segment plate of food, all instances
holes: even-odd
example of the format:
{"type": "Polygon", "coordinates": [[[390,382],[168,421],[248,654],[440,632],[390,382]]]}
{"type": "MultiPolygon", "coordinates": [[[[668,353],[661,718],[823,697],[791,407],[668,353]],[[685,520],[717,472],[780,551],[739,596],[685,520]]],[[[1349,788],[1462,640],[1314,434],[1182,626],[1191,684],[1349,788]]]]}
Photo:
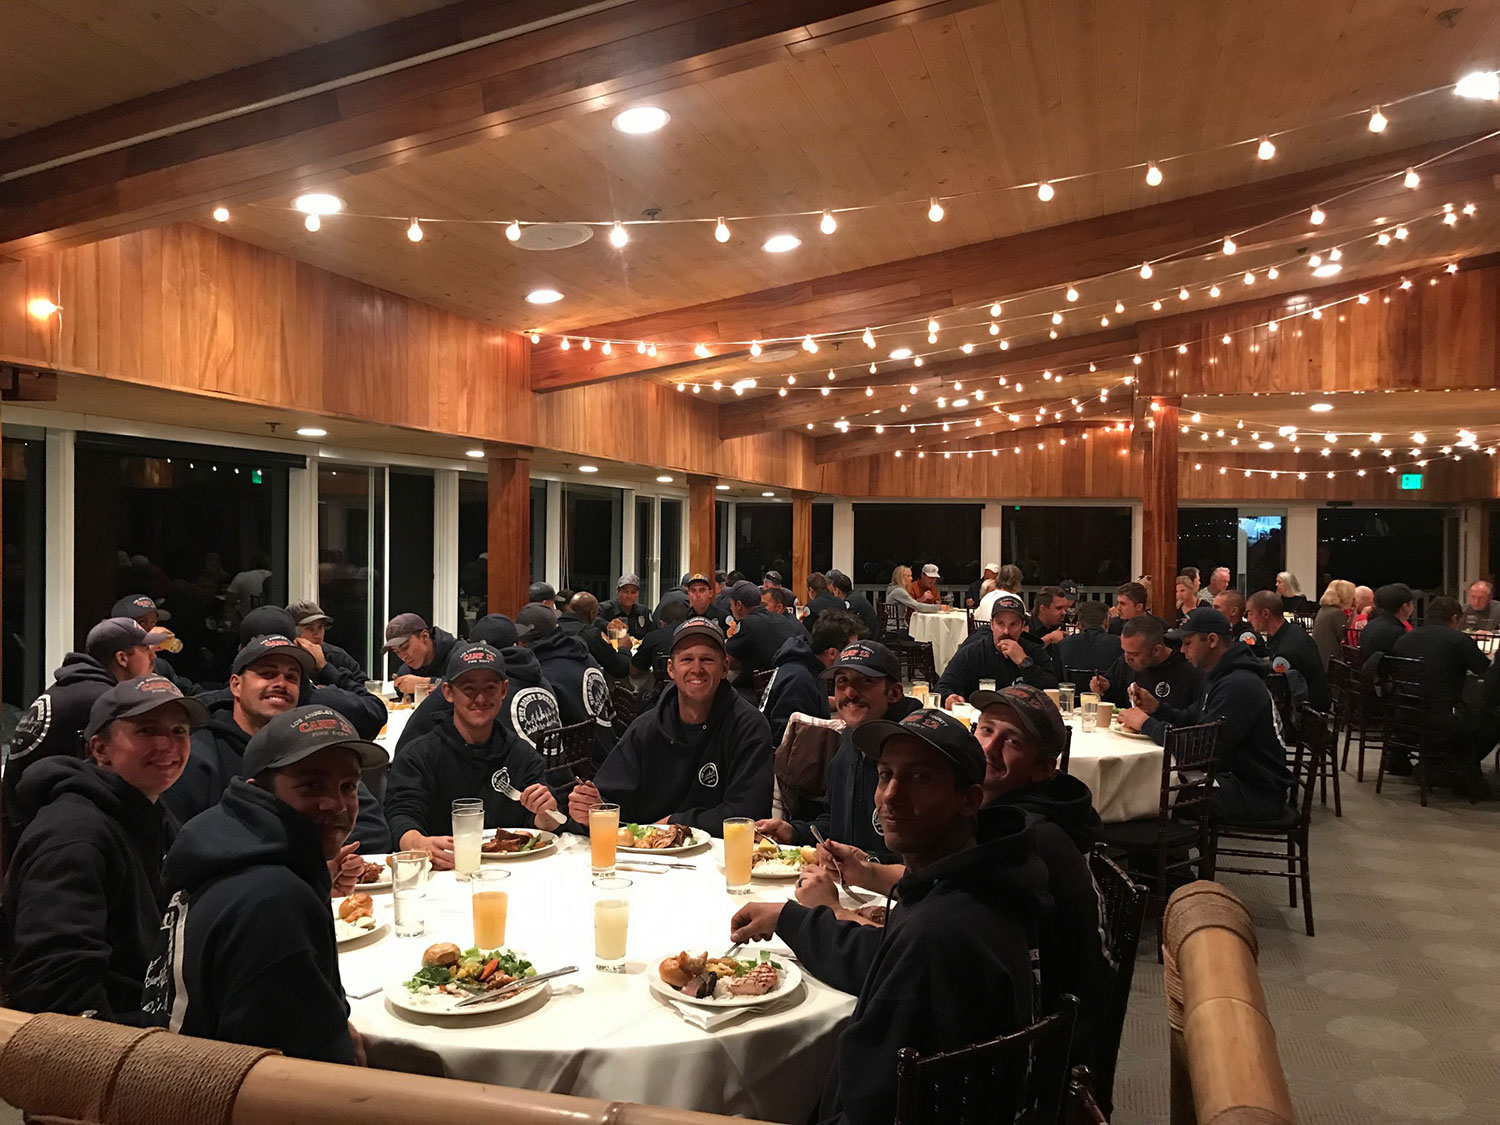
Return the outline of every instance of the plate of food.
{"type": "Polygon", "coordinates": [[[617,843],[618,850],[628,852],[649,852],[657,854],[671,854],[684,852],[707,845],[711,838],[707,832],[684,825],[674,824],[654,824],[650,825],[628,824],[620,828],[617,843]]]}
{"type": "Polygon", "coordinates": [[[557,838],[554,833],[535,829],[497,829],[485,831],[485,839],[481,846],[482,859],[492,861],[505,861],[555,852],[557,838]]]}
{"type": "Polygon", "coordinates": [[[537,971],[523,955],[507,949],[481,950],[475,946],[463,951],[456,944],[443,942],[428,947],[423,954],[420,967],[411,977],[387,984],[384,989],[385,999],[399,1011],[428,1016],[453,1016],[486,1015],[525,1003],[541,995],[550,995],[551,981],[543,980],[536,984],[501,992],[504,987],[537,975],[537,971]],[[492,1002],[481,1002],[459,1007],[460,1002],[483,996],[489,992],[498,993],[492,1002]]]}
{"type": "Polygon", "coordinates": [[[1112,721],[1109,728],[1111,732],[1128,738],[1141,739],[1152,741],[1151,736],[1141,731],[1135,731],[1117,722],[1112,721]]]}
{"type": "Polygon", "coordinates": [[[389,857],[381,855],[361,856],[359,857],[364,861],[364,868],[358,878],[357,887],[359,891],[366,892],[391,890],[392,870],[389,857]]]}
{"type": "Polygon", "coordinates": [[[649,986],[664,997],[710,1008],[754,1007],[777,1001],[793,993],[801,984],[801,971],[795,962],[763,950],[755,957],[735,958],[714,958],[702,953],[691,954],[683,951],[663,959],[647,974],[649,986]]]}
{"type": "Polygon", "coordinates": [[[374,913],[373,902],[369,894],[357,891],[343,899],[334,910],[334,925],[337,944],[341,948],[356,944],[365,944],[382,934],[389,928],[389,924],[377,920],[374,913]]]}
{"type": "Polygon", "coordinates": [[[805,865],[816,860],[816,849],[812,847],[781,847],[773,839],[761,838],[754,846],[751,859],[751,878],[771,880],[797,879],[805,865]]]}

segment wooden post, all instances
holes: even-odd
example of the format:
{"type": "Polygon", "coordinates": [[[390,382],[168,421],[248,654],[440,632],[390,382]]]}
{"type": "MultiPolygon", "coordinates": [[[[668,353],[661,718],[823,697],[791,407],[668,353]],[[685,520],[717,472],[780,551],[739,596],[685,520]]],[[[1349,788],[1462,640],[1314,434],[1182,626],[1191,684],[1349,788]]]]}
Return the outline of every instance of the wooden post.
{"type": "Polygon", "coordinates": [[[488,612],[512,615],[525,603],[531,578],[530,543],[530,478],[531,448],[493,445],[486,448],[488,483],[487,549],[488,553],[488,612]]]}
{"type": "Polygon", "coordinates": [[[716,567],[716,549],[717,545],[716,520],[717,478],[709,476],[688,475],[689,493],[688,513],[689,527],[689,571],[713,577],[716,567]]]}
{"type": "Polygon", "coordinates": [[[1142,484],[1143,512],[1143,563],[1145,573],[1152,576],[1150,607],[1159,614],[1171,605],[1177,568],[1178,506],[1179,480],[1178,451],[1180,396],[1153,396],[1147,411],[1147,421],[1154,422],[1144,443],[1144,468],[1142,484]]]}
{"type": "Polygon", "coordinates": [[[810,492],[794,491],[792,505],[792,573],[784,576],[791,589],[802,599],[806,588],[806,579],[812,571],[811,557],[812,545],[812,499],[815,494],[810,492]]]}

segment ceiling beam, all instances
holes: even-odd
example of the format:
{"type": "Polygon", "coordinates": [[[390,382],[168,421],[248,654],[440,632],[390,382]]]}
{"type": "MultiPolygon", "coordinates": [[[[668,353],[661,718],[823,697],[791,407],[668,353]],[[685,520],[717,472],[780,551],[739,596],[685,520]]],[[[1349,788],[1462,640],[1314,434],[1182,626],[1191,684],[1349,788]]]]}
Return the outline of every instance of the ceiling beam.
{"type": "MultiPolygon", "coordinates": [[[[660,360],[640,355],[632,348],[616,348],[611,356],[547,342],[532,350],[531,389],[545,391],[650,371],[702,343],[713,349],[716,341],[795,338],[807,333],[858,332],[867,326],[911,320],[1126,269],[1144,260],[1187,253],[1226,234],[1285,219],[1289,233],[1311,203],[1364,187],[1477,138],[1465,136],[1114,213],[655,314],[576,328],[569,335],[657,342],[660,360]]],[[[1500,144],[1491,141],[1456,160],[1424,168],[1424,184],[1431,186],[1500,172],[1500,144]]]]}
{"type": "Polygon", "coordinates": [[[568,10],[554,0],[470,0],[43,128],[0,143],[0,254],[93,239],[203,214],[209,206],[250,200],[318,183],[321,177],[363,172],[549,121],[624,105],[632,98],[752,67],[974,6],[979,0],[663,0],[651,3],[576,3],[568,10]]]}

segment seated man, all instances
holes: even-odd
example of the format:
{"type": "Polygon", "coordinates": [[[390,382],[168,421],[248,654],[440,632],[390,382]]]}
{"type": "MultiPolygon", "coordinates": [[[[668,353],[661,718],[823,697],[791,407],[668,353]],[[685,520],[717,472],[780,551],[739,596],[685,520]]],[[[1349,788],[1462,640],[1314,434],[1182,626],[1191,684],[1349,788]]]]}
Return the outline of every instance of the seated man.
{"type": "Polygon", "coordinates": [[[866,596],[855,591],[853,583],[849,576],[838,570],[830,570],[826,575],[830,590],[835,596],[845,600],[846,608],[862,622],[865,630],[863,635],[872,637],[878,634],[880,625],[879,614],[866,596]]]}
{"type": "Polygon", "coordinates": [[[1207,585],[1199,591],[1199,598],[1200,602],[1213,605],[1217,596],[1229,588],[1231,577],[1228,567],[1219,566],[1212,571],[1207,585]]]}
{"type": "Polygon", "coordinates": [[[1018,681],[1042,688],[1057,687],[1058,681],[1051,655],[1045,647],[1027,633],[1024,603],[1016,595],[1003,595],[992,604],[989,630],[977,629],[959,647],[940,676],[936,691],[946,707],[964,700],[981,686],[980,680],[993,680],[997,689],[1018,681]]]}
{"type": "Polygon", "coordinates": [[[984,592],[975,609],[974,616],[976,622],[989,622],[994,602],[1001,596],[1008,593],[1020,598],[1024,581],[1024,577],[1019,567],[1013,564],[1006,564],[1000,567],[992,589],[984,592]]]}
{"type": "Polygon", "coordinates": [[[557,591],[551,584],[544,581],[530,583],[526,604],[538,604],[543,605],[550,609],[556,610],[557,591]]]}
{"type": "Polygon", "coordinates": [[[1027,634],[1047,647],[1056,645],[1063,641],[1066,635],[1064,624],[1071,604],[1059,587],[1049,586],[1042,589],[1034,598],[1032,616],[1027,624],[1027,634]]]}
{"type": "Polygon", "coordinates": [[[773,615],[790,616],[796,619],[796,599],[791,590],[785,587],[778,586],[764,589],[761,598],[761,604],[768,613],[773,615]]]}
{"type": "Polygon", "coordinates": [[[187,760],[190,729],[207,722],[207,712],[164,677],[151,674],[113,686],[95,701],[86,734],[89,758],[55,757],[30,770],[16,794],[25,826],[9,864],[5,894],[0,906],[0,953],[7,1004],[21,1010],[79,1015],[92,1010],[100,1019],[139,1024],[141,989],[165,905],[159,873],[169,831],[156,800],[176,780],[187,760]]]}
{"type": "Polygon", "coordinates": [[[1271,672],[1287,675],[1295,708],[1304,700],[1320,711],[1327,712],[1331,702],[1331,694],[1322,660],[1315,643],[1299,623],[1286,621],[1280,596],[1271,591],[1257,591],[1247,601],[1247,617],[1250,624],[1265,640],[1257,651],[1271,662],[1271,672]]]}
{"type": "MultiPolygon", "coordinates": [[[[959,1048],[1012,1032],[1031,1023],[1036,1012],[1032,981],[1038,917],[1047,909],[1046,871],[1035,853],[1035,830],[1018,807],[996,812],[989,842],[975,843],[975,817],[983,801],[984,757],[975,738],[959,721],[939,711],[923,710],[898,723],[881,720],[865,724],[856,735],[857,749],[877,762],[876,806],[888,841],[907,866],[883,932],[838,919],[826,906],[810,909],[793,902],[748,902],[731,918],[730,941],[742,942],[781,937],[817,979],[858,996],[853,1015],[841,1034],[816,1118],[823,1123],[864,1123],[892,1120],[898,1051],[907,1046],[926,1054],[959,1048]]],[[[995,1121],[1010,1121],[1017,1105],[990,1106],[995,1121]]]]}
{"type": "Polygon", "coordinates": [[[562,633],[583,640],[590,655],[610,679],[620,679],[628,676],[630,664],[630,647],[628,641],[624,642],[623,650],[605,636],[604,630],[607,620],[600,620],[599,603],[593,594],[585,591],[575,594],[568,604],[567,609],[558,616],[558,626],[562,633]]]}
{"type": "Polygon", "coordinates": [[[1237,590],[1223,590],[1213,598],[1212,607],[1224,615],[1231,625],[1234,639],[1252,647],[1260,645],[1262,639],[1257,631],[1247,618],[1247,600],[1243,594],[1237,590]]]}
{"type": "Polygon", "coordinates": [[[941,578],[939,567],[931,562],[923,565],[919,574],[908,586],[908,591],[916,602],[924,604],[939,605],[943,603],[943,597],[937,586],[941,578]]]}
{"type": "Polygon", "coordinates": [[[616,597],[599,605],[599,619],[607,626],[616,619],[624,622],[630,635],[638,639],[644,638],[652,627],[650,615],[646,607],[639,603],[640,577],[632,572],[620,576],[617,582],[616,597]]]}
{"type": "Polygon", "coordinates": [[[356,658],[346,650],[326,640],[326,629],[334,621],[316,602],[304,601],[289,604],[286,608],[294,620],[296,631],[294,639],[320,648],[327,663],[342,671],[362,685],[371,678],[356,658]]]}
{"type": "Polygon", "coordinates": [[[1462,627],[1464,631],[1493,631],[1500,630],[1500,603],[1493,600],[1494,589],[1492,584],[1485,580],[1477,580],[1469,585],[1466,595],[1467,601],[1463,608],[1462,627]]]}
{"type": "Polygon", "coordinates": [[[755,673],[772,668],[776,654],[787,640],[799,634],[806,636],[805,630],[795,616],[768,612],[762,602],[763,594],[775,597],[775,587],[768,592],[747,581],[739,583],[731,589],[731,605],[736,619],[725,645],[730,667],[739,669],[734,687],[754,698],[755,673]]]}
{"type": "Polygon", "coordinates": [[[431,686],[436,686],[457,642],[453,635],[435,626],[430,627],[420,615],[408,612],[396,615],[388,623],[385,630],[384,650],[394,654],[402,662],[394,678],[395,689],[403,695],[414,695],[419,684],[424,680],[431,686]]]}
{"type": "MultiPolygon", "coordinates": [[[[1117,589],[1109,631],[1119,636],[1125,623],[1134,618],[1148,614],[1149,592],[1143,583],[1136,581],[1123,583],[1117,589]]],[[[1169,627],[1167,622],[1162,621],[1163,631],[1169,627]]]]}
{"type": "Polygon", "coordinates": [[[1092,674],[1106,674],[1121,655],[1120,639],[1107,631],[1108,619],[1107,606],[1101,601],[1086,600],[1079,603],[1077,611],[1078,632],[1065,638],[1056,646],[1054,658],[1061,675],[1071,680],[1077,673],[1073,670],[1085,670],[1092,674]]]}
{"type": "Polygon", "coordinates": [[[246,780],[235,779],[219,804],[183,828],[166,856],[161,881],[170,898],[145,983],[143,1009],[149,1021],[181,1034],[275,1049],[290,1057],[363,1065],[363,1049],[349,1021],[330,914],[330,863],[337,860],[356,820],[361,772],[387,763],[386,751],[361,739],[345,717],[328,707],[300,707],[279,715],[259,730],[244,753],[246,780]]]}
{"type": "Polygon", "coordinates": [[[569,794],[568,811],[575,825],[587,825],[589,809],[604,801],[619,804],[621,822],[686,824],[720,837],[726,817],[766,817],[771,807],[772,775],[770,732],[766,720],[746,697],[726,682],[725,639],[716,625],[704,618],[689,618],[675,632],[668,666],[672,684],[662,691],[655,706],[637,716],[591,781],[576,785],[569,794]]]}
{"type": "Polygon", "coordinates": [[[609,687],[603,672],[580,638],[566,635],[559,627],[557,613],[543,604],[529,603],[517,613],[515,625],[520,644],[531,650],[540,664],[542,673],[552,686],[563,724],[569,726],[587,722],[594,723],[595,761],[601,763],[615,746],[614,713],[609,687]]]}
{"type": "MultiPolygon", "coordinates": [[[[657,624],[643,639],[631,659],[632,666],[643,673],[651,673],[658,657],[665,657],[670,651],[672,637],[676,629],[689,615],[687,602],[673,601],[665,604],[661,609],[661,617],[657,624]]],[[[654,688],[658,690],[665,685],[655,684],[654,688]]]]}
{"type": "Polygon", "coordinates": [[[827,610],[809,633],[789,638],[775,656],[773,676],[762,697],[760,708],[770,722],[772,747],[779,746],[791,715],[798,712],[824,719],[828,718],[828,692],[824,674],[834,663],[843,647],[858,639],[863,627],[852,615],[842,610],[827,610]]]}
{"type": "Polygon", "coordinates": [[[451,657],[440,691],[452,707],[450,718],[406,746],[393,761],[385,798],[386,817],[397,850],[427,850],[437,871],[453,868],[452,803],[459,798],[480,798],[485,804],[485,828],[556,827],[557,820],[544,814],[558,806],[544,779],[544,763],[539,754],[497,721],[507,690],[504,660],[498,650],[482,642],[458,648],[451,657]],[[502,792],[505,786],[521,792],[519,803],[502,792]]]}
{"type": "Polygon", "coordinates": [[[978,579],[971,583],[966,593],[965,606],[969,609],[975,609],[984,595],[986,582],[992,583],[991,589],[998,577],[1000,567],[997,562],[984,563],[981,574],[978,579]]]}
{"type": "Polygon", "coordinates": [[[1415,595],[1406,584],[1395,583],[1382,586],[1375,591],[1374,607],[1365,626],[1358,633],[1358,645],[1367,671],[1373,672],[1376,656],[1393,652],[1396,641],[1411,628],[1409,621],[1413,613],[1415,595]]]}
{"type": "Polygon", "coordinates": [[[808,590],[807,613],[803,620],[804,625],[809,632],[814,626],[821,613],[831,611],[846,611],[848,607],[843,598],[831,592],[829,580],[824,574],[816,572],[808,576],[807,583],[808,590]]]}
{"type": "Polygon", "coordinates": [[[1285,761],[1285,750],[1276,733],[1272,701],[1265,682],[1266,665],[1251,649],[1232,639],[1229,622],[1215,609],[1203,607],[1190,612],[1183,625],[1168,636],[1181,641],[1182,654],[1206,675],[1202,697],[1183,712],[1169,708],[1153,695],[1132,684],[1130,695],[1133,706],[1120,714],[1123,726],[1146,733],[1161,745],[1170,727],[1222,721],[1219,764],[1209,812],[1216,819],[1237,823],[1272,822],[1281,816],[1292,779],[1285,761]]]}
{"type": "MultiPolygon", "coordinates": [[[[1474,800],[1490,796],[1489,786],[1479,766],[1500,741],[1500,718],[1494,710],[1470,708],[1463,699],[1469,674],[1488,679],[1492,662],[1483,655],[1474,639],[1462,631],[1462,608],[1454,598],[1434,597],[1428,604],[1424,623],[1396,639],[1392,656],[1421,660],[1421,676],[1428,717],[1437,747],[1446,752],[1449,774],[1456,791],[1474,800]]],[[[1410,772],[1409,762],[1403,770],[1387,756],[1386,772],[1410,772]]]]}
{"type": "Polygon", "coordinates": [[[1122,709],[1131,706],[1130,687],[1135,686],[1176,711],[1185,711],[1195,703],[1203,689],[1203,674],[1186,659],[1182,652],[1167,645],[1161,622],[1152,615],[1142,615],[1127,621],[1120,638],[1121,654],[1119,659],[1106,673],[1093,677],[1089,686],[1105,700],[1122,709]]]}
{"type": "MultiPolygon", "coordinates": [[[[158,626],[171,619],[172,614],[147,595],[135,594],[119,599],[110,612],[110,618],[131,618],[147,633],[160,632],[164,640],[170,637],[169,631],[164,628],[158,631],[158,626]]],[[[152,671],[172,681],[184,694],[197,691],[197,685],[179,675],[158,649],[152,671]]]]}

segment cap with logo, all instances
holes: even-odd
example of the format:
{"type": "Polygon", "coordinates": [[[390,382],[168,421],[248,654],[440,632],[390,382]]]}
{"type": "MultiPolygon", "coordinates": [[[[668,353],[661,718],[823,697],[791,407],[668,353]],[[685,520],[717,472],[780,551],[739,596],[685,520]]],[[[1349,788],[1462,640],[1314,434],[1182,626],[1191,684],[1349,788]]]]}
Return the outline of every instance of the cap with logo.
{"type": "Polygon", "coordinates": [[[469,630],[469,640],[475,642],[483,642],[497,649],[503,649],[515,646],[518,642],[519,636],[516,625],[508,616],[501,614],[487,614],[476,622],[469,630]]]}
{"type": "Polygon", "coordinates": [[[132,617],[109,617],[92,627],[86,637],[84,651],[100,664],[107,664],[114,653],[139,646],[157,644],[167,639],[168,634],[161,630],[146,631],[132,617]]]}
{"type": "Polygon", "coordinates": [[[887,741],[896,735],[913,737],[937,749],[951,764],[959,780],[966,784],[980,784],[985,776],[985,759],[978,741],[963,723],[945,712],[934,709],[923,709],[909,715],[898,723],[883,719],[867,722],[853,732],[854,745],[867,757],[878,761],[887,741]]]}
{"type": "Polygon", "coordinates": [[[729,591],[730,602],[737,602],[749,606],[761,604],[763,588],[752,583],[747,580],[742,580],[734,584],[729,591]]]}
{"type": "Polygon", "coordinates": [[[285,609],[275,606],[259,606],[246,613],[238,628],[238,640],[242,646],[258,636],[278,635],[289,637],[296,635],[297,622],[292,614],[285,609]]]}
{"type": "Polygon", "coordinates": [[[150,674],[119,683],[97,698],[91,708],[87,725],[83,733],[85,744],[115,719],[137,717],[169,705],[178,705],[185,711],[191,729],[197,729],[210,723],[210,716],[206,708],[196,700],[185,696],[171,681],[160,675],[150,674]]]}
{"type": "Polygon", "coordinates": [[[716,622],[704,617],[689,617],[676,628],[672,635],[670,651],[674,651],[684,641],[697,638],[709,641],[722,651],[725,647],[725,637],[723,631],[716,622]]]}
{"type": "Polygon", "coordinates": [[[456,648],[449,659],[444,678],[450,682],[467,672],[477,670],[493,671],[503,679],[507,676],[504,661],[501,653],[490,645],[481,641],[456,648]]]}
{"type": "Polygon", "coordinates": [[[307,626],[322,622],[326,624],[333,622],[333,618],[325,613],[315,601],[302,601],[289,604],[286,608],[297,626],[307,626]]]}
{"type": "Polygon", "coordinates": [[[311,676],[315,670],[315,660],[312,654],[285,636],[273,634],[254,638],[240,649],[231,665],[231,673],[237,675],[259,660],[275,655],[296,660],[305,678],[311,676]]]}
{"type": "Polygon", "coordinates": [[[172,616],[170,612],[162,608],[149,596],[140,594],[129,595],[116,602],[110,613],[110,617],[126,617],[137,619],[150,613],[156,613],[158,621],[169,620],[172,616]]]}
{"type": "Polygon", "coordinates": [[[405,645],[411,637],[429,628],[428,624],[419,614],[408,612],[397,615],[390,620],[385,629],[384,649],[388,651],[393,651],[405,645]]]}
{"type": "Polygon", "coordinates": [[[684,588],[688,588],[696,584],[701,584],[711,587],[713,583],[710,577],[702,573],[695,572],[688,575],[684,582],[684,588]]]}
{"type": "Polygon", "coordinates": [[[1026,614],[1024,602],[1021,598],[1011,593],[1002,593],[995,598],[990,607],[991,621],[1001,612],[1013,612],[1024,619],[1026,614]]]}
{"type": "Polygon", "coordinates": [[[923,566],[921,572],[921,577],[937,579],[941,577],[937,564],[929,563],[923,566]]]}
{"type": "Polygon", "coordinates": [[[244,754],[242,768],[244,777],[252,777],[267,769],[286,767],[328,748],[345,747],[357,753],[362,770],[380,766],[390,761],[386,751],[377,745],[362,739],[346,717],[327,706],[307,706],[295,708],[274,718],[250,739],[244,754]]]}
{"type": "Polygon", "coordinates": [[[1010,711],[1018,723],[1038,744],[1043,756],[1058,758],[1068,743],[1069,732],[1057,705],[1040,689],[1028,684],[1014,684],[998,691],[981,690],[971,693],[968,699],[969,704],[982,712],[992,706],[1003,707],[1010,711]]]}
{"type": "Polygon", "coordinates": [[[635,587],[639,589],[641,582],[639,576],[633,573],[625,573],[620,576],[616,584],[616,589],[620,589],[630,586],[635,587]]]}
{"type": "Polygon", "coordinates": [[[1168,639],[1179,640],[1190,634],[1202,634],[1228,636],[1232,635],[1233,629],[1226,616],[1218,610],[1206,606],[1191,610],[1180,624],[1165,634],[1168,639]]]}
{"type": "Polygon", "coordinates": [[[551,634],[557,627],[558,615],[556,611],[540,603],[529,603],[521,608],[516,615],[515,622],[518,638],[528,642],[537,640],[551,634]]]}
{"type": "Polygon", "coordinates": [[[896,656],[882,643],[865,640],[858,640],[850,643],[841,650],[836,660],[824,673],[825,678],[833,678],[840,669],[847,669],[871,678],[884,678],[899,683],[902,677],[901,665],[896,656]]]}

